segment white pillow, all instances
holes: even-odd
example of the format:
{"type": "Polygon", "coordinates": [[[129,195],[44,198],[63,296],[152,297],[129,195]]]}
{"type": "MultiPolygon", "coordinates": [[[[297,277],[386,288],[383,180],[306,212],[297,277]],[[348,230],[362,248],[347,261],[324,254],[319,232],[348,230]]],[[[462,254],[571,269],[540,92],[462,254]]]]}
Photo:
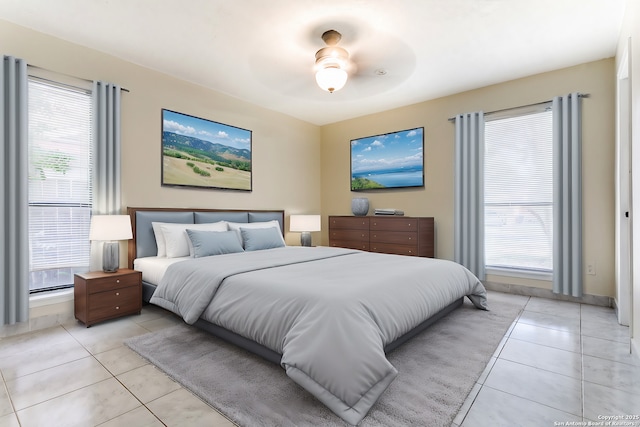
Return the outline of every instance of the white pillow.
{"type": "Polygon", "coordinates": [[[185,229],[212,231],[228,231],[227,224],[223,220],[215,223],[193,224],[179,224],[165,223],[160,226],[165,243],[167,258],[173,258],[190,256],[194,257],[194,249],[185,229]]]}
{"type": "Polygon", "coordinates": [[[285,246],[284,238],[281,230],[279,221],[273,219],[272,221],[245,223],[227,222],[230,231],[236,231],[239,240],[244,248],[244,244],[241,233],[240,228],[248,229],[269,228],[277,228],[280,234],[280,238],[282,241],[282,245],[285,246]]]}
{"type": "Polygon", "coordinates": [[[152,226],[154,234],[156,239],[157,249],[158,249],[157,254],[158,257],[166,257],[166,246],[164,236],[160,227],[165,224],[172,224],[170,223],[156,222],[152,222],[152,226]]]}

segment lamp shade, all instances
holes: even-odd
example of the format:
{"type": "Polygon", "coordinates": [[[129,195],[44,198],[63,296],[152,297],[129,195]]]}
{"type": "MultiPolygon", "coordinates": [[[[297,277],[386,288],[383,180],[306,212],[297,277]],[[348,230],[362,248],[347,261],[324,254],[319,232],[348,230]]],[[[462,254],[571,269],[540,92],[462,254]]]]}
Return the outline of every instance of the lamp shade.
{"type": "Polygon", "coordinates": [[[289,229],[293,232],[312,232],[321,230],[321,215],[290,215],[290,225],[289,229]]]}
{"type": "Polygon", "coordinates": [[[89,239],[93,241],[109,241],[126,240],[133,239],[130,216],[128,215],[93,215],[91,219],[89,239]]]}
{"type": "Polygon", "coordinates": [[[345,70],[334,66],[324,67],[319,69],[316,74],[316,80],[319,87],[324,90],[328,91],[332,93],[333,92],[341,89],[346,83],[348,75],[345,70]]]}

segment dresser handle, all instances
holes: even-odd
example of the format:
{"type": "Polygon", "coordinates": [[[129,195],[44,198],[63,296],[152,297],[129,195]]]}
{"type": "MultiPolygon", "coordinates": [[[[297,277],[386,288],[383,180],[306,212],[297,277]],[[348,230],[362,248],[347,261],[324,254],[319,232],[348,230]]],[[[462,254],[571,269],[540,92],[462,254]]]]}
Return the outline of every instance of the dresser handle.
{"type": "Polygon", "coordinates": [[[116,292],[115,295],[118,296],[121,294],[118,292],[116,292]]]}
{"type": "Polygon", "coordinates": [[[120,310],[118,309],[121,307],[117,306],[115,308],[116,310],[120,310]]]}
{"type": "Polygon", "coordinates": [[[120,283],[120,280],[118,279],[117,278],[116,283],[120,283]]]}

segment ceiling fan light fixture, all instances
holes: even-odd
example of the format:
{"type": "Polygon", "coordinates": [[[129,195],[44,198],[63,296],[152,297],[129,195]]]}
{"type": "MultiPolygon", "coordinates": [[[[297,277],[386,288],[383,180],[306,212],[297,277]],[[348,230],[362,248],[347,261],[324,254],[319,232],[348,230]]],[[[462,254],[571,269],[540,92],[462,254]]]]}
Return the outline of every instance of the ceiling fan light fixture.
{"type": "Polygon", "coordinates": [[[329,66],[319,69],[316,73],[316,82],[320,88],[331,93],[341,89],[346,83],[348,75],[346,71],[341,68],[334,66],[329,66]]]}
{"type": "Polygon", "coordinates": [[[316,80],[319,87],[331,93],[341,89],[346,83],[348,77],[347,70],[349,63],[349,53],[344,49],[335,45],[341,40],[341,34],[334,30],[329,30],[322,34],[323,41],[327,44],[327,47],[322,48],[316,52],[316,80]]]}

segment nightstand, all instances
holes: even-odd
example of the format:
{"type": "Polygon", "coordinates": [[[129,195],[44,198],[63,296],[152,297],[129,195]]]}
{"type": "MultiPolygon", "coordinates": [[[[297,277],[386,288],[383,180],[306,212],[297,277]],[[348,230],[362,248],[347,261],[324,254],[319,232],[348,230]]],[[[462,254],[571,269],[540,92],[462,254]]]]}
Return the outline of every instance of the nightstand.
{"type": "Polygon", "coordinates": [[[127,315],[141,312],[142,304],[142,295],[141,272],[129,269],[120,269],[114,273],[107,273],[100,271],[74,275],[74,304],[75,318],[81,321],[88,327],[95,323],[127,315]]]}

